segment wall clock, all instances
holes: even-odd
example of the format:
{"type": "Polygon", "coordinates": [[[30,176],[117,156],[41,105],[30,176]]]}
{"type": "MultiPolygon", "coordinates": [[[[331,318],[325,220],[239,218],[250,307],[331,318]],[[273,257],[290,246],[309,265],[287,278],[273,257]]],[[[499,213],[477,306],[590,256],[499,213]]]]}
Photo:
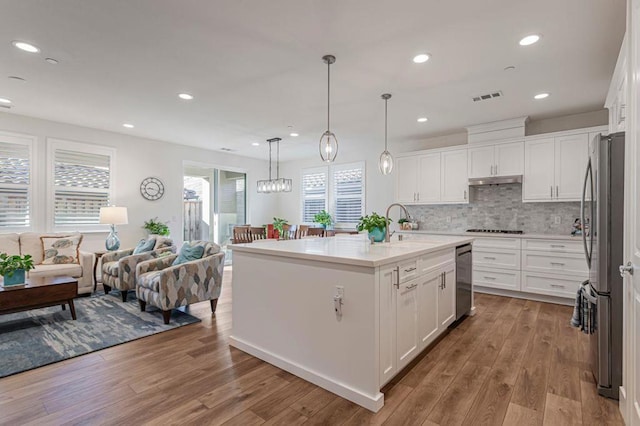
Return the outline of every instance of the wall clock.
{"type": "Polygon", "coordinates": [[[160,179],[153,177],[147,177],[141,182],[140,189],[141,194],[145,199],[153,201],[160,199],[164,194],[164,185],[160,179]]]}

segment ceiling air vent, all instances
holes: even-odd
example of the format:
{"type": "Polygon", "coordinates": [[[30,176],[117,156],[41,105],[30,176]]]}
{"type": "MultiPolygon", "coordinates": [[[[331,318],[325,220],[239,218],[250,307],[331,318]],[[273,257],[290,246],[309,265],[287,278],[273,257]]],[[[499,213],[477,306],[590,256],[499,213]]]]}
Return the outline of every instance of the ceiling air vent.
{"type": "Polygon", "coordinates": [[[224,147],[219,149],[222,151],[229,152],[231,152],[236,151],[233,149],[224,147]]]}
{"type": "Polygon", "coordinates": [[[3,108],[7,109],[11,109],[11,105],[8,105],[0,104],[0,107],[3,108]]]}
{"type": "Polygon", "coordinates": [[[503,95],[501,91],[495,91],[489,93],[476,96],[473,96],[472,98],[474,102],[484,101],[489,100],[496,98],[502,97],[503,95]]]}

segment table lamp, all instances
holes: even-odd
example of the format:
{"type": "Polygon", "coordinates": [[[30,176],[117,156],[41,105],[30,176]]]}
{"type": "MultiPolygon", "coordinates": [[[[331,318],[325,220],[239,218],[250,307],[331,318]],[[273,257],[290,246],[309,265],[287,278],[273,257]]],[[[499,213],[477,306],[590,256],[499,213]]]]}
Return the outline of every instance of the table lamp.
{"type": "Polygon", "coordinates": [[[99,221],[102,224],[109,224],[111,228],[110,232],[106,240],[105,246],[108,251],[114,251],[119,249],[120,245],[120,241],[116,233],[115,225],[128,224],[128,216],[126,207],[109,206],[107,207],[101,207],[99,221]]]}

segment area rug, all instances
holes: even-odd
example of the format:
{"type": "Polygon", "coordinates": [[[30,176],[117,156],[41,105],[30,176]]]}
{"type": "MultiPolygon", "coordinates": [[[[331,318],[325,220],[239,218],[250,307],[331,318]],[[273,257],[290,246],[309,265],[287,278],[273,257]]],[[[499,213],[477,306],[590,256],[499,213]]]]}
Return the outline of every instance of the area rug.
{"type": "Polygon", "coordinates": [[[164,325],[161,311],[147,304],[147,312],[141,312],[136,298],[130,293],[128,302],[122,303],[119,293],[106,295],[102,293],[75,299],[74,303],[77,315],[77,321],[72,320],[69,308],[63,311],[60,306],[40,309],[0,316],[0,378],[141,338],[201,321],[195,317],[178,310],[172,310],[170,325],[164,325]]]}

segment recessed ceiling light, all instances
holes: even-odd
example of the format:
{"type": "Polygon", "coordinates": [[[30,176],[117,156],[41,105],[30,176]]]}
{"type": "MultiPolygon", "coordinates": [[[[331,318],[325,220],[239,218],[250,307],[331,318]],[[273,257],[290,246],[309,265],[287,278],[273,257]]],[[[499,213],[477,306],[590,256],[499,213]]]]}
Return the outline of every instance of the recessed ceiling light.
{"type": "Polygon", "coordinates": [[[422,118],[418,118],[417,121],[417,122],[424,123],[422,122],[426,122],[429,120],[425,117],[420,117],[422,118]]]}
{"type": "Polygon", "coordinates": [[[3,104],[11,104],[12,102],[12,101],[6,98],[0,98],[0,103],[3,104]]]}
{"type": "Polygon", "coordinates": [[[8,78],[12,80],[13,81],[22,82],[26,82],[26,79],[23,78],[18,76],[9,76],[8,78]]]}
{"type": "Polygon", "coordinates": [[[191,100],[195,98],[190,94],[186,93],[185,93],[181,93],[177,95],[180,99],[187,100],[191,100]]]}
{"type": "Polygon", "coordinates": [[[297,133],[293,132],[289,134],[291,135],[289,136],[293,137],[297,137],[300,135],[297,133]]]}
{"type": "Polygon", "coordinates": [[[520,46],[528,46],[533,44],[539,41],[540,39],[540,35],[534,34],[526,36],[519,41],[520,46]]]}
{"type": "Polygon", "coordinates": [[[59,61],[53,58],[46,58],[45,61],[50,64],[56,65],[60,62],[59,61]]]}
{"type": "Polygon", "coordinates": [[[37,53],[41,50],[39,48],[29,43],[20,41],[13,41],[12,44],[15,47],[21,50],[31,53],[37,53]]]}
{"type": "Polygon", "coordinates": [[[430,54],[429,54],[423,53],[425,54],[419,54],[414,57],[413,60],[414,63],[422,63],[427,62],[430,58],[430,54]]]}
{"type": "Polygon", "coordinates": [[[253,141],[252,146],[260,146],[260,143],[256,142],[254,142],[253,141]]]}
{"type": "Polygon", "coordinates": [[[133,124],[127,123],[125,123],[124,122],[123,127],[131,129],[135,127],[133,124]]]}
{"type": "Polygon", "coordinates": [[[548,93],[539,93],[534,96],[534,99],[538,100],[547,98],[550,94],[548,93]]]}

